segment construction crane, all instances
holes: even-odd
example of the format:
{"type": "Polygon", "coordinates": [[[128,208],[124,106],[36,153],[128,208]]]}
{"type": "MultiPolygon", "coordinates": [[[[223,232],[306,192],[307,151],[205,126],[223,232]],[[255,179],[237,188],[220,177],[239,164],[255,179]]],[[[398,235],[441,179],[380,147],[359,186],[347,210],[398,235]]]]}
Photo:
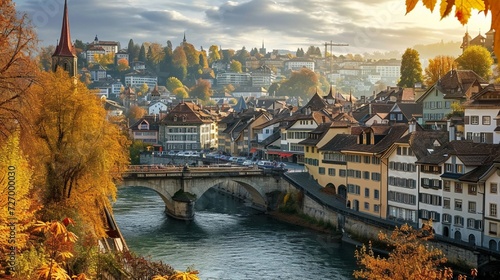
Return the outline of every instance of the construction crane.
{"type": "Polygon", "coordinates": [[[327,47],[330,46],[330,75],[333,71],[333,47],[336,46],[349,46],[349,44],[343,43],[333,43],[333,41],[329,41],[331,42],[326,42],[324,43],[325,49],[324,56],[326,62],[327,56],[326,57],[327,51],[327,47]]]}

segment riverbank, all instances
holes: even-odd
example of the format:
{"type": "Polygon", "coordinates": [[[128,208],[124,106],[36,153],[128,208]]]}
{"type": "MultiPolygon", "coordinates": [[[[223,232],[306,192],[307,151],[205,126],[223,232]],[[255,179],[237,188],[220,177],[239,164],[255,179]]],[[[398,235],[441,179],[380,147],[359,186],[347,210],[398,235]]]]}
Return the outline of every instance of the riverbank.
{"type": "Polygon", "coordinates": [[[311,219],[307,219],[297,214],[292,214],[281,212],[276,210],[274,211],[268,212],[268,215],[273,218],[282,222],[283,222],[299,226],[323,233],[338,236],[340,241],[341,235],[335,228],[327,224],[323,225],[319,224],[311,219]]]}

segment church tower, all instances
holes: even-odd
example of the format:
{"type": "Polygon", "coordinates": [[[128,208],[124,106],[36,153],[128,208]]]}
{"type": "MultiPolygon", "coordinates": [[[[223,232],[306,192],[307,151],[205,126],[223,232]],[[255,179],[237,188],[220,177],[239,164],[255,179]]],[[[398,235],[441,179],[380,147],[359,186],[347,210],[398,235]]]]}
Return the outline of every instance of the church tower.
{"type": "Polygon", "coordinates": [[[58,44],[54,53],[52,56],[52,70],[55,71],[59,68],[63,69],[69,73],[71,77],[75,77],[77,74],[77,58],[76,51],[71,41],[70,32],[67,4],[67,0],[65,0],[63,18],[60,38],[58,44]]]}

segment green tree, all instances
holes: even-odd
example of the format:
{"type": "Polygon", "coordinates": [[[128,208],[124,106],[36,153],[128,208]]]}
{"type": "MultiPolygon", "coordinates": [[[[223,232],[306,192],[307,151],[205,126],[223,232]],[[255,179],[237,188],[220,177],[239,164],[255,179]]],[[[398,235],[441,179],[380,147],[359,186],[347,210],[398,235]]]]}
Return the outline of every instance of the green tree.
{"type": "Polygon", "coordinates": [[[130,156],[131,164],[136,165],[137,165],[141,164],[140,160],[140,156],[141,152],[147,151],[148,144],[147,144],[140,140],[134,140],[130,146],[129,148],[129,152],[130,156]]]}
{"type": "Polygon", "coordinates": [[[182,83],[178,78],[174,77],[169,77],[167,80],[166,84],[166,88],[171,92],[175,92],[173,91],[178,88],[183,88],[183,84],[182,83]]]}
{"type": "Polygon", "coordinates": [[[191,88],[190,90],[190,94],[189,94],[191,98],[196,98],[200,99],[204,101],[208,101],[210,98],[212,94],[211,90],[211,86],[210,82],[207,81],[202,79],[198,79],[196,85],[191,88]]]}
{"type": "Polygon", "coordinates": [[[138,61],[145,62],[147,61],[146,50],[145,46],[146,45],[142,44],[140,49],[138,57],[138,61]]]}
{"type": "Polygon", "coordinates": [[[161,63],[160,64],[160,71],[164,72],[171,73],[173,68],[173,61],[172,63],[173,56],[173,52],[172,45],[170,41],[167,41],[167,45],[164,49],[164,57],[161,63]]]}
{"type": "Polygon", "coordinates": [[[242,66],[241,62],[240,62],[236,60],[232,60],[230,64],[230,70],[233,72],[237,73],[241,73],[242,71],[242,66]]]}
{"type": "Polygon", "coordinates": [[[481,77],[488,81],[492,74],[491,67],[493,63],[490,52],[485,48],[481,46],[476,45],[474,46],[470,46],[466,48],[462,55],[457,58],[456,61],[460,69],[467,70],[472,70],[481,77]]]}
{"type": "Polygon", "coordinates": [[[128,48],[127,49],[129,57],[129,61],[131,62],[135,61],[136,57],[137,59],[139,54],[140,49],[135,45],[133,39],[130,39],[128,44],[128,48]]]}
{"type": "Polygon", "coordinates": [[[243,45],[242,49],[237,51],[234,58],[233,58],[241,63],[241,65],[245,65],[246,61],[250,56],[249,52],[248,52],[244,46],[243,45]]]}
{"type": "Polygon", "coordinates": [[[402,57],[401,66],[401,77],[399,83],[398,81],[398,86],[408,88],[414,88],[415,84],[423,81],[422,74],[422,69],[421,64],[419,58],[419,53],[415,50],[408,47],[402,57]]]}
{"type": "Polygon", "coordinates": [[[311,70],[307,68],[303,68],[298,71],[293,71],[289,79],[282,83],[278,90],[277,95],[284,96],[300,96],[304,97],[313,94],[315,90],[319,84],[318,76],[311,70]]]}
{"type": "Polygon", "coordinates": [[[269,95],[273,95],[273,96],[277,94],[279,90],[281,84],[278,82],[273,82],[270,86],[268,90],[269,95]]]}
{"type": "Polygon", "coordinates": [[[424,77],[426,86],[431,86],[435,84],[438,80],[452,69],[456,68],[455,58],[452,56],[447,56],[441,55],[429,60],[429,64],[425,69],[425,75],[424,77]]]}

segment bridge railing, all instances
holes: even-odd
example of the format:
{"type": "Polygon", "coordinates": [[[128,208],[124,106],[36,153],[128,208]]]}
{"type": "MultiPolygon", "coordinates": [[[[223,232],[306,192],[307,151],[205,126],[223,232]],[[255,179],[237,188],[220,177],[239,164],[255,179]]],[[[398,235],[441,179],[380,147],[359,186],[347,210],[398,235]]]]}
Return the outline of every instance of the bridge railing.
{"type": "MultiPolygon", "coordinates": [[[[125,173],[147,173],[152,172],[150,173],[159,172],[181,172],[186,168],[183,166],[161,165],[130,165],[128,169],[125,173]]],[[[188,167],[188,170],[192,172],[204,172],[208,171],[212,172],[223,171],[258,170],[258,168],[250,166],[251,167],[242,166],[220,165],[206,165],[204,166],[188,167]]]]}

